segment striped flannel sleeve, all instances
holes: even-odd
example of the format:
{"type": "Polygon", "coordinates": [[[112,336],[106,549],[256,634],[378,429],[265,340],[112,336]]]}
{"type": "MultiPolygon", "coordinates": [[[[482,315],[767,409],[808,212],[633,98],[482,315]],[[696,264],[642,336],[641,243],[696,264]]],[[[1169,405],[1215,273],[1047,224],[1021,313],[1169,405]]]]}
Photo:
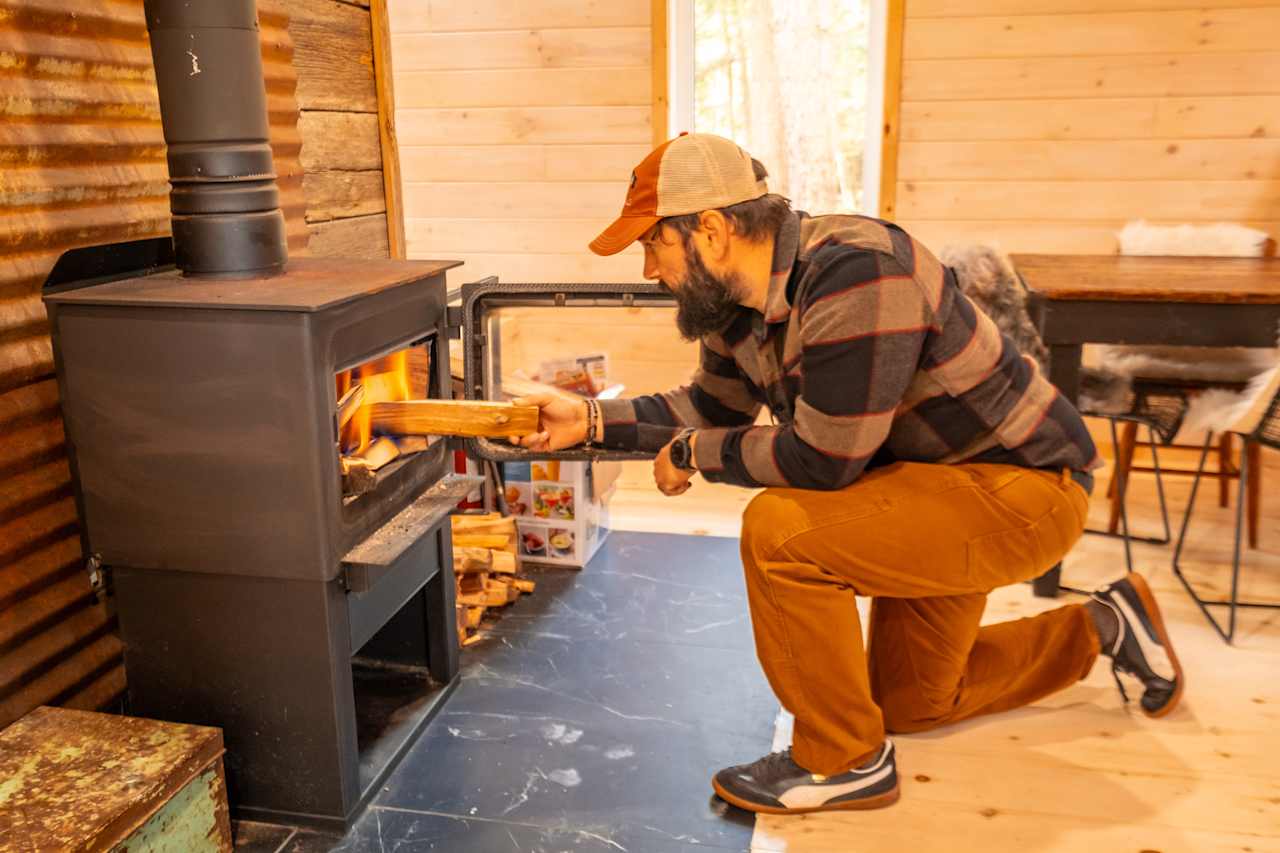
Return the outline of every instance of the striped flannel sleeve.
{"type": "Polygon", "coordinates": [[[606,446],[657,453],[681,430],[685,428],[733,427],[753,423],[760,406],[751,393],[751,386],[734,361],[728,347],[719,336],[709,336],[700,342],[700,365],[689,385],[658,394],[625,399],[600,401],[600,412],[605,424],[603,442],[606,446]]]}
{"type": "Polygon", "coordinates": [[[800,315],[802,389],[795,401],[793,422],[783,425],[700,430],[695,444],[695,463],[706,479],[749,487],[776,486],[826,490],[842,488],[856,480],[889,433],[895,411],[918,369],[926,339],[934,324],[934,311],[917,281],[889,254],[844,251],[817,270],[800,298],[800,315]]]}

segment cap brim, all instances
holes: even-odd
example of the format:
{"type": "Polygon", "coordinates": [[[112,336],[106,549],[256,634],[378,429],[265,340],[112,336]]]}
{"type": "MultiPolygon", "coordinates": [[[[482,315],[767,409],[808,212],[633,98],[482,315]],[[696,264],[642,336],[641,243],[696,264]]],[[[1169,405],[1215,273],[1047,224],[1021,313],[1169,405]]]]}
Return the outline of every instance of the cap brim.
{"type": "Polygon", "coordinates": [[[662,218],[655,215],[640,216],[621,217],[616,220],[596,237],[589,245],[590,250],[598,255],[607,256],[619,253],[642,236],[662,218]]]}

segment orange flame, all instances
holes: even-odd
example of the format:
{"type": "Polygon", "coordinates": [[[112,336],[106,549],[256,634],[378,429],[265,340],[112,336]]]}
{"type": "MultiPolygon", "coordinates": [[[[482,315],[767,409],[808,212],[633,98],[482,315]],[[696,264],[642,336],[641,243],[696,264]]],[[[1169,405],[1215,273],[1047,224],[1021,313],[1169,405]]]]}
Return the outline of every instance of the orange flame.
{"type": "Polygon", "coordinates": [[[344,453],[359,454],[364,452],[372,442],[371,405],[378,402],[392,402],[412,399],[410,387],[409,350],[403,350],[378,358],[336,376],[338,399],[357,383],[363,387],[363,401],[359,410],[343,428],[340,440],[344,453]]]}

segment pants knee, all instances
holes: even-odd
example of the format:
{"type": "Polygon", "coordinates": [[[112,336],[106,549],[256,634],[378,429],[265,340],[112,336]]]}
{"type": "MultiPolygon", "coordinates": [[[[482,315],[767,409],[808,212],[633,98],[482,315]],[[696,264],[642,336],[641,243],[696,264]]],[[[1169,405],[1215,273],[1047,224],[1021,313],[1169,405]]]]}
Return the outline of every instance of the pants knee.
{"type": "Polygon", "coordinates": [[[939,702],[926,696],[923,692],[917,689],[896,688],[889,691],[876,691],[875,699],[881,710],[886,731],[905,734],[929,730],[947,722],[950,714],[951,702],[939,702]]]}
{"type": "Polygon", "coordinates": [[[740,541],[744,564],[751,566],[762,560],[768,560],[780,542],[779,532],[793,526],[790,520],[795,511],[794,502],[783,497],[783,489],[766,489],[751,500],[744,511],[740,541]]]}

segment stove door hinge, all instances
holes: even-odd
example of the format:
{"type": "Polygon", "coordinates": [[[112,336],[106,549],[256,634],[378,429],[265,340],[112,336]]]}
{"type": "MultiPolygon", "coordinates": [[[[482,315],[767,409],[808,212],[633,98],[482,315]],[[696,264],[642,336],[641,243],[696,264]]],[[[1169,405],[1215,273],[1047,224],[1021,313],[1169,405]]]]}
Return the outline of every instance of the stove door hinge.
{"type": "Polygon", "coordinates": [[[446,331],[449,339],[454,340],[460,339],[464,320],[464,314],[462,306],[448,306],[446,309],[446,331]]]}

